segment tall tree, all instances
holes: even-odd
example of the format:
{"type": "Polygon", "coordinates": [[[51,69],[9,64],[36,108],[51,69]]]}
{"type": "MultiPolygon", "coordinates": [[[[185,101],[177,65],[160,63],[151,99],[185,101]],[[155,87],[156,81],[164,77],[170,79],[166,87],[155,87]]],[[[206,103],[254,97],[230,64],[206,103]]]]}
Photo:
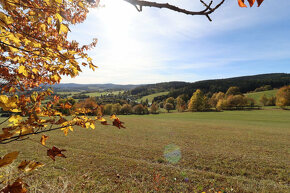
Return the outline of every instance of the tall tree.
{"type": "Polygon", "coordinates": [[[205,111],[208,107],[207,103],[207,99],[204,95],[202,91],[199,89],[197,89],[196,92],[194,92],[189,102],[188,107],[188,111],[194,112],[195,111],[205,111]]]}

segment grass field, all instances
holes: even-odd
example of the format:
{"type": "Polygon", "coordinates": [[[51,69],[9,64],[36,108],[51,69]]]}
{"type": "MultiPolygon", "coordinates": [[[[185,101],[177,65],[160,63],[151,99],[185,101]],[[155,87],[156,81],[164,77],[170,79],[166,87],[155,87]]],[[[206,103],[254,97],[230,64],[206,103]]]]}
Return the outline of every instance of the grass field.
{"type": "MultiPolygon", "coordinates": [[[[120,93],[118,92],[123,93],[124,91],[115,91],[109,92],[103,91],[105,92],[100,92],[96,91],[96,92],[85,93],[83,94],[91,97],[93,97],[109,94],[117,95],[120,93]]],[[[71,96],[81,94],[81,92],[57,92],[57,94],[66,94],[71,96]]]]}
{"type": "Polygon", "coordinates": [[[267,90],[269,91],[265,91],[250,93],[246,94],[246,96],[247,96],[254,99],[256,102],[256,103],[261,105],[259,101],[259,100],[263,94],[265,94],[267,98],[274,96],[275,96],[278,90],[267,90]]]}
{"type": "MultiPolygon", "coordinates": [[[[50,137],[47,143],[50,147],[54,145],[67,150],[65,159],[59,158],[54,162],[47,156],[45,148],[32,141],[17,142],[1,146],[0,152],[1,156],[8,152],[15,150],[21,151],[18,161],[25,159],[33,159],[46,163],[46,167],[41,168],[37,171],[31,173],[26,179],[30,187],[31,192],[161,192],[211,192],[215,191],[236,192],[289,192],[290,132],[290,111],[267,109],[269,110],[212,112],[196,113],[165,113],[157,115],[149,115],[139,116],[135,115],[125,116],[120,116],[122,120],[126,122],[127,129],[119,129],[109,126],[99,126],[95,130],[77,129],[66,137],[59,131],[48,133],[50,137]],[[174,143],[179,149],[170,154],[167,158],[176,158],[177,163],[169,162],[164,156],[164,149],[174,143]]],[[[0,176],[10,171],[9,168],[1,171],[0,176]]],[[[34,136],[32,140],[39,141],[40,136],[34,136]]]]}
{"type": "Polygon", "coordinates": [[[141,100],[144,101],[146,101],[147,98],[150,104],[154,98],[155,97],[165,95],[166,95],[170,92],[165,91],[167,92],[162,92],[156,93],[149,95],[144,96],[140,99],[139,99],[136,101],[141,102],[141,100]]]}

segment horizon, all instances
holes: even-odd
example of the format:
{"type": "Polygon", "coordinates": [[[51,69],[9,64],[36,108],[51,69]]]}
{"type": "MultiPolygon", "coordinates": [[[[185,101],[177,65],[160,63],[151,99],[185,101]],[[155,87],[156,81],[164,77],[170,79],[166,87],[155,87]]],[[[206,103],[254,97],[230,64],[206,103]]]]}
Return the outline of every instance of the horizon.
{"type": "Polygon", "coordinates": [[[278,72],[276,73],[272,73],[258,74],[244,75],[240,76],[228,77],[213,79],[204,79],[191,82],[186,81],[182,81],[176,80],[160,82],[150,83],[134,84],[126,84],[110,83],[111,82],[105,83],[74,83],[70,82],[64,83],[59,83],[62,84],[78,84],[82,85],[93,84],[99,84],[103,85],[107,84],[120,85],[142,85],[157,84],[161,83],[176,82],[180,82],[193,83],[201,81],[216,80],[226,79],[237,78],[251,76],[265,75],[274,74],[290,74],[290,73],[278,72]]]}

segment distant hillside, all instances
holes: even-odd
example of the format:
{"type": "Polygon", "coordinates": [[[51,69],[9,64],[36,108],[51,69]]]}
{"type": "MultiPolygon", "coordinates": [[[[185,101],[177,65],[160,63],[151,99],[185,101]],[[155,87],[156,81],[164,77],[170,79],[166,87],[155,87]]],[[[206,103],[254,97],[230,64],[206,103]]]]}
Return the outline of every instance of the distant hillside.
{"type": "Polygon", "coordinates": [[[278,89],[274,90],[270,90],[258,92],[255,92],[246,94],[246,96],[247,96],[254,99],[255,100],[257,104],[262,105],[259,101],[261,97],[261,96],[265,94],[266,97],[269,98],[273,96],[276,96],[276,94],[278,90],[278,89]]]}
{"type": "Polygon", "coordinates": [[[243,94],[254,90],[259,87],[266,85],[270,85],[274,88],[278,88],[290,84],[290,73],[273,73],[271,74],[262,74],[258,75],[237,77],[224,79],[205,80],[192,83],[182,82],[173,82],[153,84],[137,87],[131,90],[131,94],[136,95],[143,96],[159,92],[169,91],[168,95],[155,97],[154,101],[155,100],[162,100],[168,97],[173,97],[175,98],[182,94],[186,95],[187,101],[191,97],[192,93],[197,89],[201,89],[203,92],[211,94],[219,91],[226,92],[229,87],[234,86],[238,86],[243,94]]]}
{"type": "Polygon", "coordinates": [[[139,86],[135,88],[130,91],[131,95],[137,95],[141,97],[144,96],[156,93],[163,92],[168,92],[176,89],[185,87],[191,84],[191,83],[175,81],[173,82],[167,82],[152,84],[150,84],[139,86]]]}
{"type": "Polygon", "coordinates": [[[50,86],[48,87],[52,87],[55,91],[67,92],[66,91],[72,92],[75,91],[79,92],[90,91],[109,90],[128,90],[136,88],[138,86],[142,86],[140,85],[126,85],[108,84],[79,84],[69,83],[66,83],[62,84],[58,84],[50,86]]]}

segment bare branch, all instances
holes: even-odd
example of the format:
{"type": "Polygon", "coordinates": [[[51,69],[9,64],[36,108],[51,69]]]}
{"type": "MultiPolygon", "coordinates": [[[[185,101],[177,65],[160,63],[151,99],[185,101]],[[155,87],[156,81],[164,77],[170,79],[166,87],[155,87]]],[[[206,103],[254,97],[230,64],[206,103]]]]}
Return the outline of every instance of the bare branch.
{"type": "Polygon", "coordinates": [[[189,15],[202,15],[206,16],[209,20],[210,21],[212,21],[210,17],[208,16],[212,13],[217,9],[223,4],[225,0],[223,0],[213,8],[211,6],[213,2],[212,0],[209,4],[207,4],[202,0],[199,1],[206,7],[204,10],[196,12],[195,11],[191,11],[184,9],[178,7],[167,3],[160,3],[147,1],[137,0],[123,0],[131,4],[140,12],[142,11],[142,7],[148,7],[163,8],[186,14],[189,15]],[[139,9],[138,7],[139,5],[139,9]]]}

